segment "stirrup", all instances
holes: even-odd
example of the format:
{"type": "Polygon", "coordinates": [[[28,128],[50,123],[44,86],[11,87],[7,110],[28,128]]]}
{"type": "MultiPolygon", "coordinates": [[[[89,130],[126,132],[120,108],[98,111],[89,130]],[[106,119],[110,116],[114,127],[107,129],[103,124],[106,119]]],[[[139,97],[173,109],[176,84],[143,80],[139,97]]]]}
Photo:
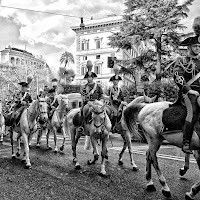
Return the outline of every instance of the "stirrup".
{"type": "Polygon", "coordinates": [[[77,130],[79,133],[83,133],[84,132],[84,128],[81,126],[77,128],[77,130]]]}
{"type": "Polygon", "coordinates": [[[185,153],[189,154],[193,154],[192,150],[190,148],[189,144],[184,144],[182,147],[182,151],[185,153]]]}

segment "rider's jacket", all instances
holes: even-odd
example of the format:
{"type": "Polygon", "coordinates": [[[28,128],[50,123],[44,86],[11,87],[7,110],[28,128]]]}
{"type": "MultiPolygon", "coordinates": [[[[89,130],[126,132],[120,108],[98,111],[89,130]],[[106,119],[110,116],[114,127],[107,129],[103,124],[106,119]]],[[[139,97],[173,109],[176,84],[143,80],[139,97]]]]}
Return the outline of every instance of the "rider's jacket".
{"type": "Polygon", "coordinates": [[[21,101],[25,101],[27,104],[32,103],[32,99],[29,93],[27,92],[21,92],[21,97],[22,95],[21,101]]]}
{"type": "Polygon", "coordinates": [[[121,88],[117,87],[115,87],[111,86],[108,90],[108,94],[110,97],[111,103],[116,105],[118,106],[120,105],[123,100],[124,102],[124,96],[123,96],[121,88]]]}
{"type": "Polygon", "coordinates": [[[187,82],[193,78],[196,74],[200,72],[200,60],[198,57],[194,58],[193,58],[189,56],[185,56],[185,57],[178,57],[174,65],[173,73],[175,82],[179,88],[181,93],[186,94],[190,89],[198,91],[200,94],[200,78],[195,81],[190,85],[187,82]]]}
{"type": "Polygon", "coordinates": [[[84,105],[85,104],[89,101],[99,100],[103,98],[103,91],[100,85],[96,83],[89,84],[87,83],[81,91],[82,96],[83,100],[84,105]]]}
{"type": "Polygon", "coordinates": [[[47,100],[47,103],[50,108],[54,107],[54,108],[58,107],[59,104],[57,98],[54,96],[49,96],[47,100]]]}

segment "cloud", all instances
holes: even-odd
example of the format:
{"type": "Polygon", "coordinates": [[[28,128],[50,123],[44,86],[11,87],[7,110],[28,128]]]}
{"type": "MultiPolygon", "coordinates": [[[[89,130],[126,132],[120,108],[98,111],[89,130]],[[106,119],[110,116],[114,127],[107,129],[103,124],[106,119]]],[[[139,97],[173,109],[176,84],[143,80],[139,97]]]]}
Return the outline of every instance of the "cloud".
{"type": "MultiPolygon", "coordinates": [[[[30,49],[35,52],[40,53],[46,57],[47,63],[50,62],[53,66],[58,66],[61,53],[66,50],[74,53],[76,50],[75,32],[72,31],[70,27],[75,26],[80,24],[80,17],[84,17],[84,21],[88,20],[92,17],[95,19],[103,18],[111,14],[115,14],[119,15],[123,14],[123,10],[125,9],[124,0],[101,0],[97,1],[91,0],[44,0],[22,0],[18,1],[14,0],[2,0],[2,5],[8,6],[28,9],[41,11],[55,13],[60,13],[61,15],[53,15],[36,12],[21,10],[4,8],[0,8],[0,17],[11,23],[13,28],[16,23],[15,29],[18,29],[18,33],[16,30],[16,35],[18,38],[18,42],[24,45],[26,42],[30,45],[30,49]],[[68,16],[61,16],[63,14],[68,16]]],[[[200,8],[198,5],[198,0],[195,0],[190,8],[189,18],[183,20],[183,23],[187,26],[191,26],[192,21],[196,14],[200,13],[200,8]]],[[[183,0],[178,1],[183,2],[183,0]]],[[[0,25],[2,24],[0,21],[0,25]]]]}

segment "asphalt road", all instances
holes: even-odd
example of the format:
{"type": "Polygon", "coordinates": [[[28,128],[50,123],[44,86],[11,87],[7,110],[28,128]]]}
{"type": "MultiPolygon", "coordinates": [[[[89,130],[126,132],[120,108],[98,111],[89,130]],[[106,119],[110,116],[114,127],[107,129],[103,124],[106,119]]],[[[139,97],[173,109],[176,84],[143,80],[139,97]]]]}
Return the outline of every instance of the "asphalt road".
{"type": "MultiPolygon", "coordinates": [[[[140,143],[133,143],[134,149],[134,159],[140,170],[136,172],[132,171],[128,152],[125,152],[123,159],[125,165],[121,166],[118,165],[118,156],[122,146],[122,140],[118,135],[114,134],[108,144],[109,154],[109,159],[106,164],[107,177],[102,177],[99,175],[100,169],[100,159],[95,165],[87,166],[87,160],[92,158],[92,152],[83,150],[84,139],[80,139],[77,149],[78,158],[81,165],[81,170],[75,170],[72,160],[71,142],[66,140],[66,145],[63,153],[55,153],[51,150],[47,150],[45,144],[45,139],[42,140],[42,144],[40,149],[35,148],[35,139],[33,139],[32,147],[30,150],[30,156],[32,167],[30,170],[24,169],[20,159],[15,160],[11,159],[11,149],[9,145],[9,141],[8,137],[0,148],[0,200],[37,200],[86,200],[147,200],[163,200],[167,199],[161,194],[161,187],[154,169],[152,175],[157,190],[154,192],[146,192],[145,167],[146,160],[145,153],[148,144],[140,143]]],[[[185,193],[189,190],[192,185],[200,180],[198,167],[193,159],[191,159],[190,168],[186,175],[182,178],[179,174],[179,169],[183,164],[183,154],[178,148],[168,145],[163,145],[158,153],[159,157],[158,160],[162,171],[166,179],[171,190],[173,200],[183,200],[185,193]]],[[[198,194],[195,199],[200,200],[200,194],[198,194]]],[[[53,141],[51,138],[51,143],[53,147],[53,141]]]]}

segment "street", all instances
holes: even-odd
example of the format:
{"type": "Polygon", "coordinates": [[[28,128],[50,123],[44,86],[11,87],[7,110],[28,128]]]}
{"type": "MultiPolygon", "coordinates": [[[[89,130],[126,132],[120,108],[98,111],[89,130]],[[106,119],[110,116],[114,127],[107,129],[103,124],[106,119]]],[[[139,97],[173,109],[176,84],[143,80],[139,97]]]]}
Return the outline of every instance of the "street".
{"type": "MultiPolygon", "coordinates": [[[[99,176],[100,168],[100,158],[95,165],[88,166],[86,161],[92,158],[92,154],[91,150],[87,151],[83,150],[84,138],[80,138],[77,150],[78,159],[81,165],[81,170],[75,170],[72,160],[71,142],[68,139],[63,153],[54,153],[53,150],[47,150],[45,144],[47,144],[43,135],[41,148],[37,149],[35,145],[35,138],[33,138],[32,146],[30,150],[30,156],[32,168],[28,170],[24,169],[24,166],[20,159],[11,159],[11,148],[9,145],[9,138],[5,138],[5,142],[0,147],[1,154],[0,157],[0,199],[5,200],[24,200],[35,199],[48,200],[53,199],[58,200],[62,199],[78,200],[89,199],[94,200],[98,199],[115,200],[162,200],[166,199],[162,194],[161,187],[154,169],[153,170],[152,177],[157,190],[154,192],[149,192],[145,190],[146,186],[145,173],[145,164],[146,162],[145,153],[148,147],[146,143],[133,143],[134,153],[134,160],[139,169],[137,172],[132,171],[128,152],[125,152],[123,159],[125,165],[121,166],[118,165],[118,156],[122,147],[122,140],[120,135],[113,134],[110,141],[108,142],[109,158],[106,165],[107,177],[103,177],[99,176]]],[[[158,162],[171,190],[172,195],[171,199],[178,200],[183,200],[186,193],[194,183],[199,181],[199,170],[192,156],[191,159],[190,168],[184,177],[180,177],[179,170],[184,163],[183,153],[179,149],[168,144],[164,144],[158,152],[158,162]]],[[[58,135],[59,141],[59,148],[60,146],[62,137],[58,135]]],[[[200,199],[200,194],[197,194],[195,199],[200,199]]],[[[51,145],[53,148],[53,139],[51,136],[51,145]]]]}

